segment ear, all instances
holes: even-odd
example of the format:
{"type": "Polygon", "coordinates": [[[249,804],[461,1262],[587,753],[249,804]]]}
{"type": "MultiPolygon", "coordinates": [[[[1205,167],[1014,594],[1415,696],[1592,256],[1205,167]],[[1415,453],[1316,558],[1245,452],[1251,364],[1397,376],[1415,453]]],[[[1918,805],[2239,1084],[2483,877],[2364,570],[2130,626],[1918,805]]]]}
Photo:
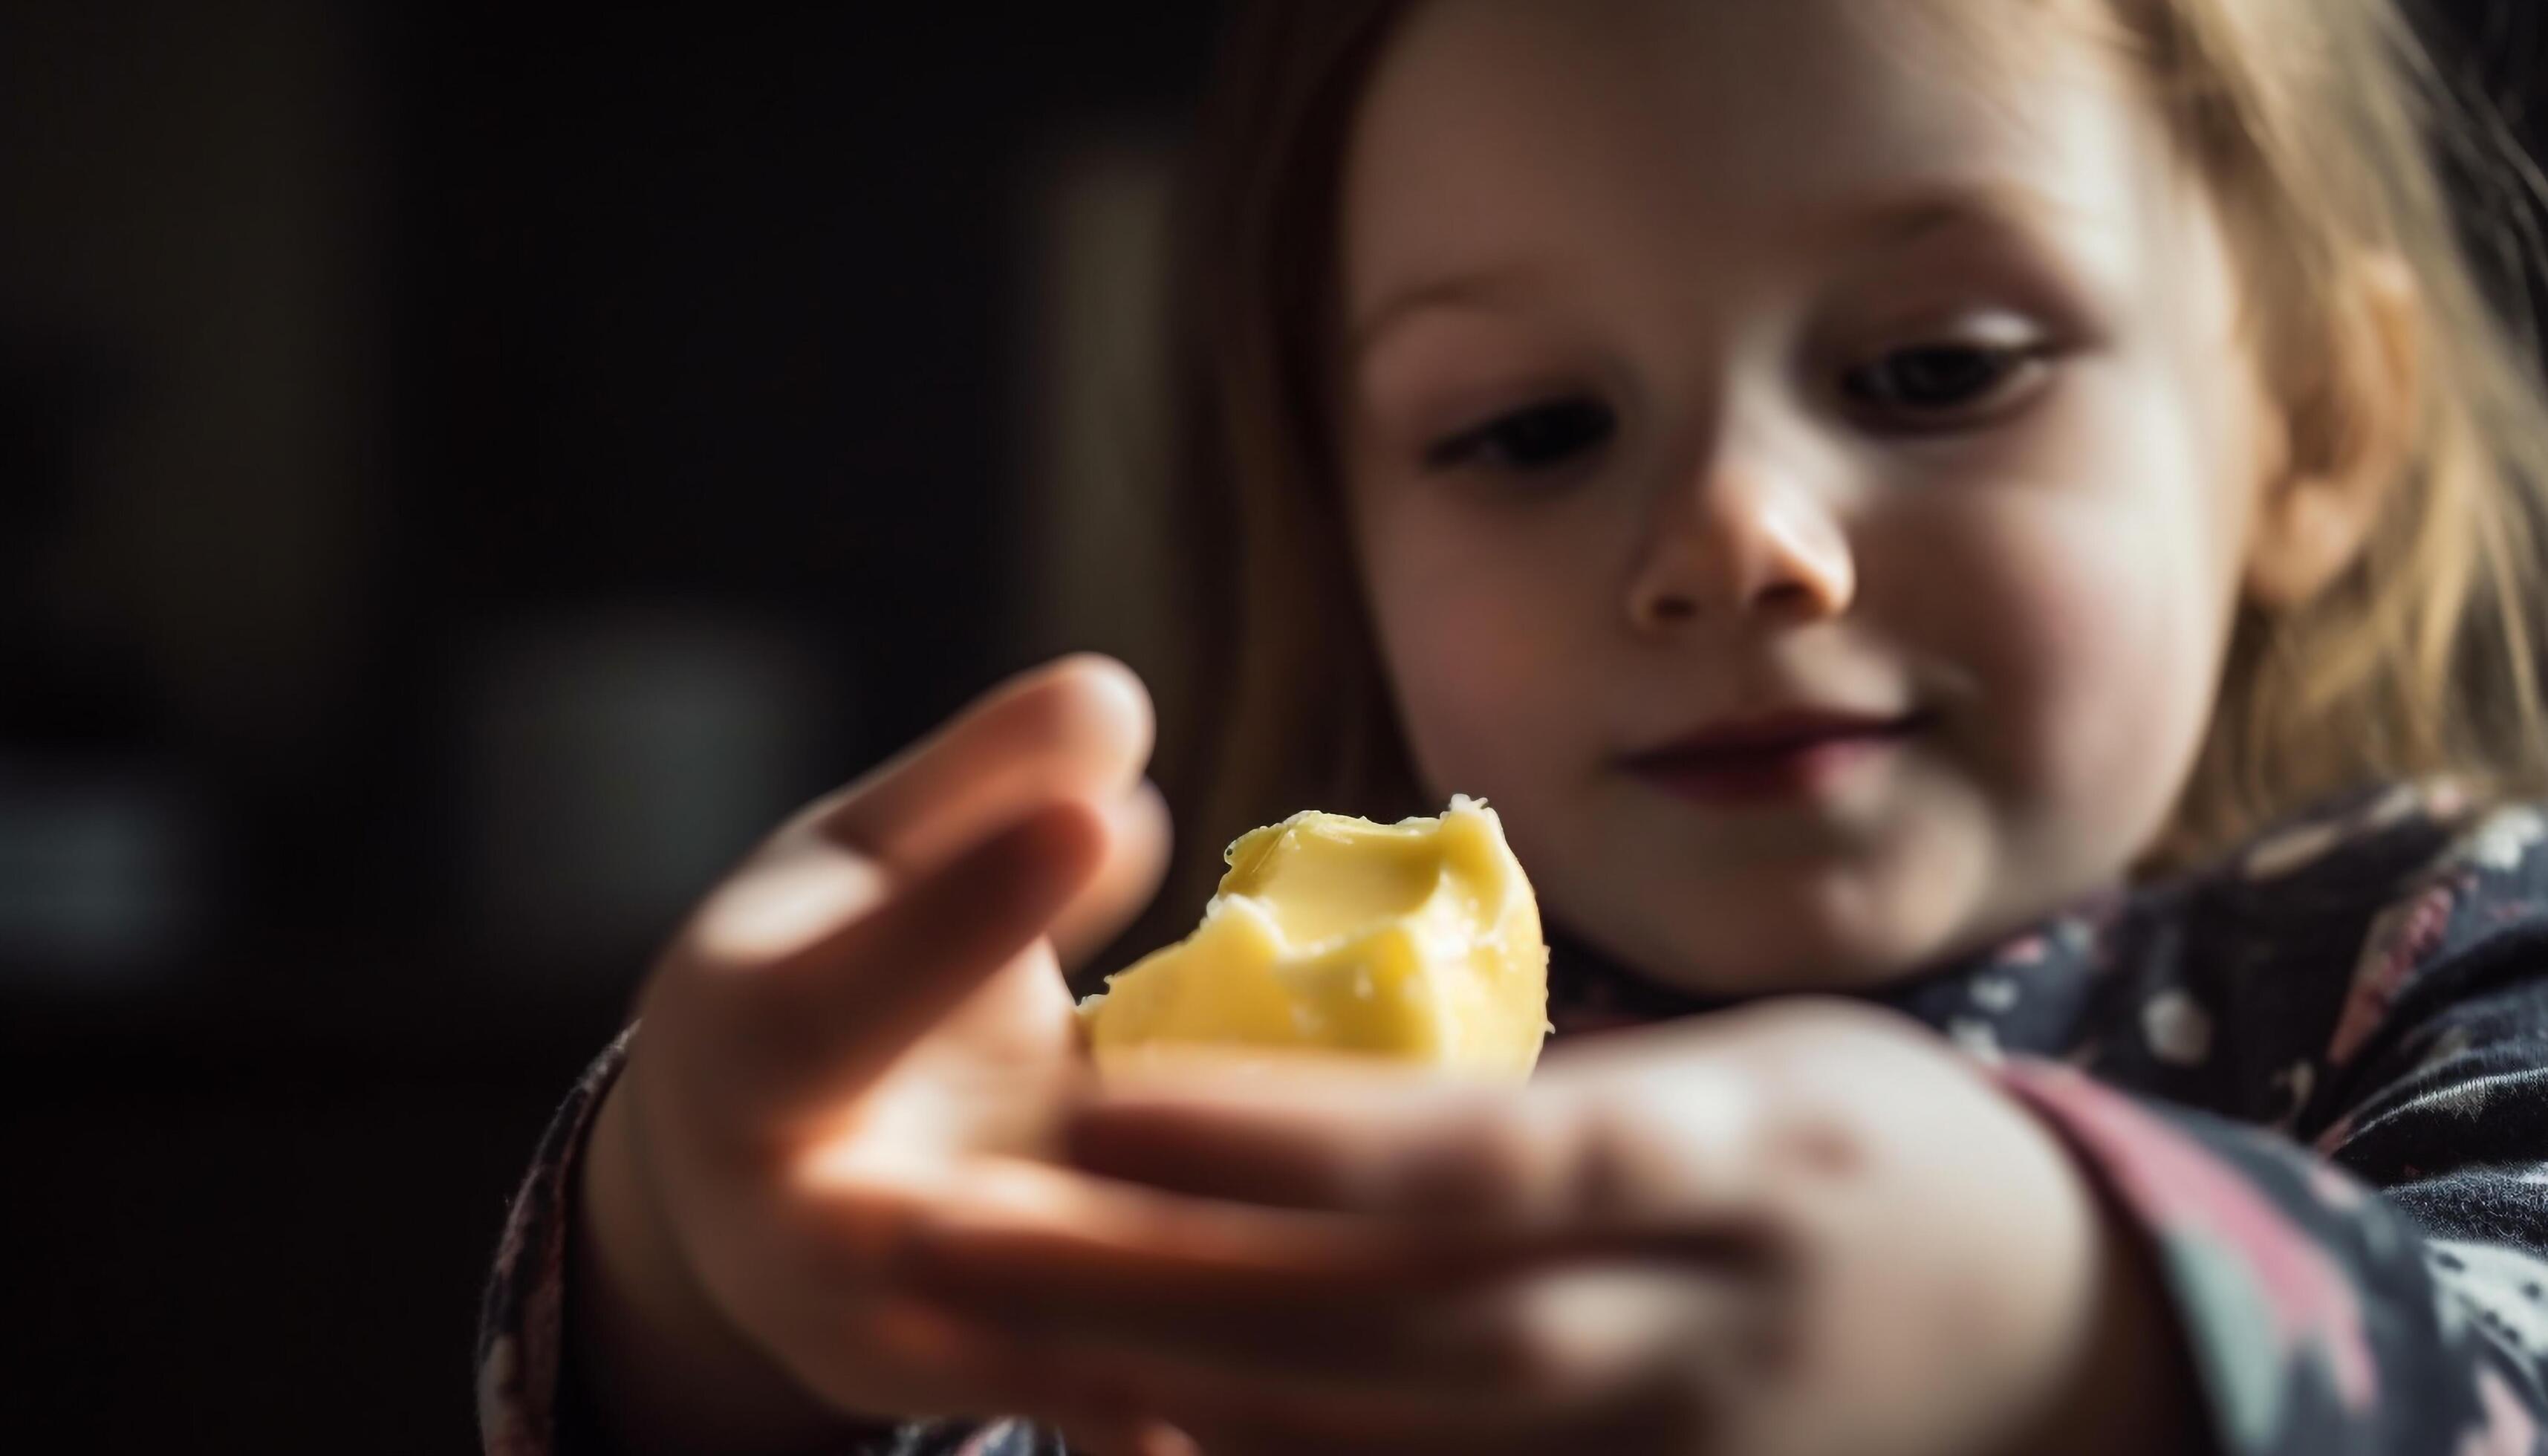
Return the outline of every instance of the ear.
{"type": "Polygon", "coordinates": [[[2266,608],[2295,609],[2314,599],[2359,560],[2406,465],[2417,432],[2421,368],[2421,295],[2403,260],[2381,253],[2354,264],[2336,289],[2320,358],[2309,360],[2295,388],[2285,388],[2278,423],[2284,439],[2265,478],[2251,531],[2244,583],[2248,599],[2266,608]]]}

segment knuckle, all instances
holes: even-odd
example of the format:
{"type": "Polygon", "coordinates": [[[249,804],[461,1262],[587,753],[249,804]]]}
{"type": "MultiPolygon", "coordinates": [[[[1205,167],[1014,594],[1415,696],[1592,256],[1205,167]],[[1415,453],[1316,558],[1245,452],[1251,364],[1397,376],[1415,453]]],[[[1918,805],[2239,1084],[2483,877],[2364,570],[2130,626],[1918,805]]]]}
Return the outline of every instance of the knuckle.
{"type": "Polygon", "coordinates": [[[1508,1299],[1490,1308],[1479,1319],[1467,1372],[1489,1388],[1520,1395],[1544,1392],[1563,1383],[1569,1372],[1572,1352],[1558,1323],[1530,1305],[1508,1299]]]}
{"type": "Polygon", "coordinates": [[[1857,1050],[1893,1046],[1901,1040],[1905,1022],[1899,1013],[1841,997],[1799,997],[1764,1006],[1752,1012],[1768,1032],[1781,1042],[1857,1050]]]}
{"type": "Polygon", "coordinates": [[[1464,1119],[1438,1154],[1417,1164],[1404,1198],[1415,1211],[1489,1220],[1508,1219],[1526,1214],[1544,1199],[1548,1159],[1541,1135],[1529,1120],[1498,1110],[1480,1109],[1464,1119]]]}
{"type": "Polygon", "coordinates": [[[1645,1116],[1633,1109],[1606,1104],[1586,1110],[1573,1138],[1560,1184],[1565,1208],[1572,1214],[1594,1222],[1624,1219],[1649,1203],[1656,1137],[1645,1116]]]}
{"type": "Polygon", "coordinates": [[[1485,1117],[1473,1137],[1478,1170],[1492,1188],[1505,1190],[1524,1189],[1538,1181],[1546,1163],[1543,1138],[1532,1121],[1516,1117],[1485,1117]]]}

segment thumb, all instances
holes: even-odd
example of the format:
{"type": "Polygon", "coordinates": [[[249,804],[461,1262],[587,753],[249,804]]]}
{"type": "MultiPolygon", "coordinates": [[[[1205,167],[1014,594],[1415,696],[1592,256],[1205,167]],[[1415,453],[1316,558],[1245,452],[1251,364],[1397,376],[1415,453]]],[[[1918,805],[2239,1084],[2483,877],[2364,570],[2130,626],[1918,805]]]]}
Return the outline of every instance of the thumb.
{"type": "Polygon", "coordinates": [[[1050,932],[1062,969],[1069,971],[1084,963],[1125,928],[1157,891],[1167,864],[1172,840],[1168,807],[1156,786],[1146,781],[1107,807],[1108,845],[1099,868],[1055,920],[1050,932]]]}
{"type": "Polygon", "coordinates": [[[648,1020],[671,1032],[663,1054],[698,1062],[675,1073],[722,1101],[748,1125],[774,1129],[834,1107],[935,1027],[978,986],[1038,943],[1054,916],[1099,872],[1108,833],[1098,808],[1067,798],[1036,810],[944,864],[886,892],[874,863],[833,846],[808,844],[719,890],[684,935],[678,964],[657,980],[663,1006],[650,1005],[648,1020]]]}
{"type": "Polygon", "coordinates": [[[990,691],[936,732],[804,815],[794,830],[868,854],[898,872],[919,872],[999,830],[1026,809],[1066,795],[1117,796],[1138,785],[1152,740],[1151,703],[1138,678],[1118,662],[1080,654],[1020,675],[990,691]]]}

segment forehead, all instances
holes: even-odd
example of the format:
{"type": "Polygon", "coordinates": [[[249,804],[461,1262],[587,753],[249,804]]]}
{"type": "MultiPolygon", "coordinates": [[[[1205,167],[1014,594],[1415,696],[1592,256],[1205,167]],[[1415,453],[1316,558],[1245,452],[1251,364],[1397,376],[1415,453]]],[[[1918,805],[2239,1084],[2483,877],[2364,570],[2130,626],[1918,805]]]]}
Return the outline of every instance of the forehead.
{"type": "Polygon", "coordinates": [[[1508,263],[1517,252],[1557,266],[1592,238],[1609,261],[1642,239],[1670,246],[1677,267],[1693,265],[1692,248],[1784,250],[1886,194],[1956,190],[2034,198],[2086,224],[2113,223],[2119,194],[2149,181],[2157,145],[2124,68],[2080,17],[2086,0],[1430,0],[1413,8],[1376,69],[1349,145],[1344,182],[1346,275],[1356,312],[1375,295],[1424,277],[1508,263]]]}

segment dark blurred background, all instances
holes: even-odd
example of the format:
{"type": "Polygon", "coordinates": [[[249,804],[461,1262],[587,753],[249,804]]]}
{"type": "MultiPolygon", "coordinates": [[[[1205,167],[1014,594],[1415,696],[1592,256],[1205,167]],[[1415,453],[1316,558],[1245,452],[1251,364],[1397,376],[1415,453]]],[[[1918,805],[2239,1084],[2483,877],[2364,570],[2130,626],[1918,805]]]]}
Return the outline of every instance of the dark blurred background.
{"type": "Polygon", "coordinates": [[[1161,188],[1217,34],[1212,4],[634,6],[589,22],[530,5],[310,0],[0,1],[0,1061],[8,1081],[2,1442],[23,1449],[468,1450],[474,1305],[507,1195],[550,1107],[616,1026],[651,948],[714,875],[789,806],[866,766],[1004,672],[1067,645],[1141,653],[1157,632],[1113,558],[1150,549],[1133,481],[1146,422],[1161,188]]]}
{"type": "MultiPolygon", "coordinates": [[[[1066,646],[1104,646],[1158,674],[1174,738],[1176,621],[1138,564],[1158,554],[1156,333],[1160,209],[1224,8],[1208,2],[637,7],[589,23],[483,0],[0,0],[0,1065],[6,1072],[7,1338],[0,1430],[56,1432],[26,1449],[468,1450],[475,1301],[509,1190],[552,1104],[617,1025],[649,951],[716,872],[790,805],[867,766],[1003,672],[1066,646]]],[[[2454,62],[2511,101],[2540,93],[2540,6],[2462,0],[2454,62]]]]}

